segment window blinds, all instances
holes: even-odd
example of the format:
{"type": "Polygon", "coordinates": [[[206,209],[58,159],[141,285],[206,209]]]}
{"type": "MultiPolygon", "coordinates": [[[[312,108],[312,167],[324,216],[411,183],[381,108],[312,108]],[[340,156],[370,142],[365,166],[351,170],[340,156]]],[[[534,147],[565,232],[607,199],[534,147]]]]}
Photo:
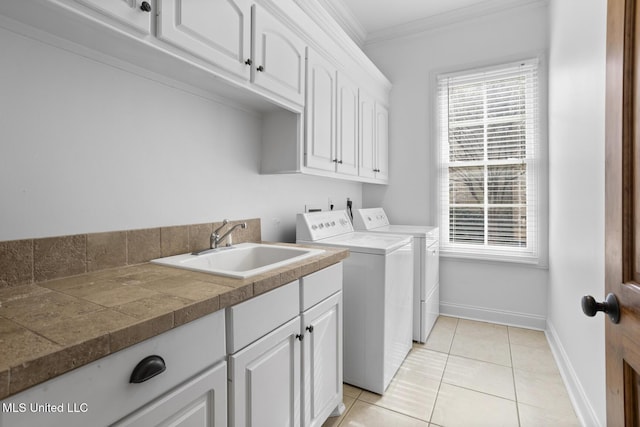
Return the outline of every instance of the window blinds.
{"type": "Polygon", "coordinates": [[[530,60],[493,67],[441,75],[437,77],[438,93],[439,139],[440,160],[439,164],[441,252],[483,258],[511,259],[515,257],[523,261],[536,262],[538,254],[537,241],[538,224],[537,181],[539,125],[538,60],[530,60]]]}

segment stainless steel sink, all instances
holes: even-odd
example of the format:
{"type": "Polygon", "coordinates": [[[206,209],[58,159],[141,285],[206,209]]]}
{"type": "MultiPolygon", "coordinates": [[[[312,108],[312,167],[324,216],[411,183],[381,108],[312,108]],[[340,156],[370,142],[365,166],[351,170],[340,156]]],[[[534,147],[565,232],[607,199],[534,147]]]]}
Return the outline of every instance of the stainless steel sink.
{"type": "Polygon", "coordinates": [[[272,270],[325,252],[321,249],[316,249],[264,244],[252,243],[243,243],[228,247],[223,247],[195,254],[184,254],[151,260],[152,263],[236,278],[245,278],[272,270]]]}

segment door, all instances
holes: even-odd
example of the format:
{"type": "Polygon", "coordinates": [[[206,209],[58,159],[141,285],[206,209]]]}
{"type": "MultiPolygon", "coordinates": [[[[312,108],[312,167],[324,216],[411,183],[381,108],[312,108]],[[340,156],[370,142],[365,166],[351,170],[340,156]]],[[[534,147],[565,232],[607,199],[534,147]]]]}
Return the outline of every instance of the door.
{"type": "Polygon", "coordinates": [[[335,171],[337,160],[335,149],[336,91],[336,68],[321,56],[311,49],[307,48],[307,71],[305,114],[306,124],[305,128],[306,136],[305,140],[306,166],[327,171],[335,171]]]}
{"type": "Polygon", "coordinates": [[[338,112],[337,129],[337,149],[338,153],[337,172],[349,175],[358,175],[358,149],[359,145],[358,140],[358,86],[342,73],[338,73],[338,80],[337,111],[338,112]]]}
{"type": "Polygon", "coordinates": [[[153,5],[152,0],[145,1],[141,0],[75,0],[76,2],[87,6],[109,17],[118,21],[143,34],[148,35],[151,31],[151,20],[154,14],[152,9],[153,5]]]}
{"type": "Polygon", "coordinates": [[[300,331],[300,318],[297,317],[272,332],[229,357],[229,426],[271,427],[276,426],[289,427],[299,427],[301,420],[300,395],[300,342],[298,338],[300,331]]]}
{"type": "Polygon", "coordinates": [[[606,131],[606,133],[605,280],[606,292],[616,294],[621,310],[620,323],[606,322],[607,426],[640,426],[640,256],[640,179],[637,164],[640,133],[638,117],[640,113],[638,76],[640,53],[640,31],[638,17],[640,6],[633,0],[608,0],[607,35],[606,131]]]}
{"type": "Polygon", "coordinates": [[[360,89],[359,96],[359,114],[360,118],[359,123],[360,151],[359,176],[370,178],[375,178],[375,154],[375,124],[376,120],[375,115],[375,100],[360,89]]]}
{"type": "Polygon", "coordinates": [[[388,129],[388,110],[383,106],[377,103],[376,104],[376,130],[375,134],[376,148],[375,166],[376,178],[384,181],[388,181],[388,148],[389,144],[388,139],[389,132],[388,129]]]}
{"type": "Polygon", "coordinates": [[[317,427],[322,425],[326,419],[342,402],[342,292],[338,292],[303,313],[302,318],[302,324],[304,336],[302,351],[303,363],[303,406],[304,427],[317,427]]]}
{"type": "Polygon", "coordinates": [[[202,1],[158,0],[159,14],[157,33],[158,38],[176,46],[223,70],[248,80],[250,76],[251,18],[251,0],[202,1]]]}
{"type": "Polygon", "coordinates": [[[253,21],[253,50],[252,82],[276,95],[283,97],[300,105],[304,105],[304,81],[305,55],[306,45],[294,32],[269,13],[266,9],[254,3],[252,7],[253,21]]]}
{"type": "Polygon", "coordinates": [[[227,427],[227,363],[223,361],[192,379],[170,391],[166,394],[116,423],[111,427],[142,427],[146,426],[199,427],[227,427]]]}

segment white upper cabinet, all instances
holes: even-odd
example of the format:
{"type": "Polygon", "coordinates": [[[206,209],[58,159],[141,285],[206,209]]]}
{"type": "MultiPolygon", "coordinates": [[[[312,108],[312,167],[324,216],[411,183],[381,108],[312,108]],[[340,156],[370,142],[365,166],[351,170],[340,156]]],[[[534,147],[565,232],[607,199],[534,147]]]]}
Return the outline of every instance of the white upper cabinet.
{"type": "Polygon", "coordinates": [[[335,66],[311,49],[307,49],[307,84],[305,108],[305,149],[306,157],[305,162],[307,167],[329,171],[335,171],[337,162],[336,137],[336,81],[337,71],[335,66]]]}
{"type": "Polygon", "coordinates": [[[157,37],[186,51],[217,67],[248,80],[250,76],[251,52],[251,0],[186,1],[174,0],[158,0],[159,11],[157,37]]]}
{"type": "Polygon", "coordinates": [[[140,0],[73,0],[78,3],[84,5],[120,22],[141,33],[146,35],[151,33],[151,21],[155,14],[153,10],[153,0],[144,1],[140,0]]]}
{"type": "Polygon", "coordinates": [[[376,119],[375,110],[375,102],[373,98],[362,91],[359,92],[359,119],[360,148],[359,171],[360,176],[367,178],[375,178],[376,161],[375,146],[375,123],[376,119]]]}
{"type": "Polygon", "coordinates": [[[388,181],[388,165],[389,163],[388,158],[389,144],[388,137],[389,133],[388,126],[389,121],[388,116],[388,110],[382,105],[377,102],[375,106],[376,128],[376,179],[383,181],[388,181]]]}
{"type": "Polygon", "coordinates": [[[358,162],[359,144],[358,135],[359,131],[358,126],[358,102],[359,97],[358,92],[358,86],[344,74],[338,72],[337,109],[337,173],[355,176],[358,176],[358,162]]]}
{"type": "Polygon", "coordinates": [[[344,175],[358,176],[358,87],[342,73],[338,72],[337,67],[310,48],[307,48],[307,80],[305,110],[305,166],[344,175]]]}
{"type": "Polygon", "coordinates": [[[381,104],[365,92],[361,90],[359,94],[360,118],[360,147],[359,176],[374,179],[375,182],[384,183],[388,182],[388,110],[381,104]]]}
{"type": "Polygon", "coordinates": [[[286,98],[300,105],[304,105],[304,89],[305,51],[306,45],[303,40],[261,6],[254,4],[252,8],[253,24],[253,61],[251,73],[252,83],[268,91],[286,98]]]}

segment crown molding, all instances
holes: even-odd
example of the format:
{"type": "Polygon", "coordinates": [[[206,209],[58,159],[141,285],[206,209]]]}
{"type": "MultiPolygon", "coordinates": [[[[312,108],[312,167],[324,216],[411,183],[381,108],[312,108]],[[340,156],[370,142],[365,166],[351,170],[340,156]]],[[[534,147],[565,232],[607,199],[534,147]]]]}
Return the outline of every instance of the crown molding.
{"type": "Polygon", "coordinates": [[[345,54],[354,62],[364,69],[367,70],[371,77],[377,81],[388,92],[391,88],[391,84],[388,79],[384,75],[366,55],[356,41],[350,37],[342,27],[320,3],[323,0],[294,0],[301,10],[305,12],[331,40],[344,50],[345,54]]]}
{"type": "Polygon", "coordinates": [[[318,2],[356,43],[361,48],[364,44],[367,37],[367,33],[365,29],[349,7],[342,0],[318,0],[318,2]]]}
{"type": "Polygon", "coordinates": [[[363,45],[367,46],[395,39],[415,36],[462,22],[468,20],[482,17],[514,9],[547,6],[550,0],[489,0],[484,2],[417,20],[411,22],[390,27],[369,33],[363,45]]]}

